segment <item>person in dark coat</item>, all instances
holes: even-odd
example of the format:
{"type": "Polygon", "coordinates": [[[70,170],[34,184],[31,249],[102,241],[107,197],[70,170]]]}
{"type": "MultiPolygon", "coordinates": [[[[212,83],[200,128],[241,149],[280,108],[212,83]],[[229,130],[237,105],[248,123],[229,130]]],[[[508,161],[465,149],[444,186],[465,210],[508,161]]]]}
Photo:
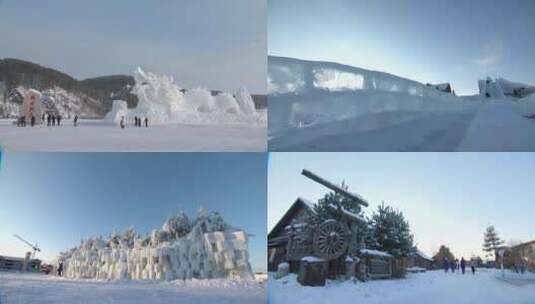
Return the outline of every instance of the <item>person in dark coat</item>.
{"type": "Polygon", "coordinates": [[[35,116],[32,115],[30,120],[31,126],[32,127],[36,126],[35,125],[35,116]]]}
{"type": "Polygon", "coordinates": [[[121,129],[124,129],[125,127],[124,116],[122,116],[120,121],[120,125],[121,129]]]}
{"type": "Polygon", "coordinates": [[[455,273],[456,265],[455,260],[453,260],[450,262],[450,266],[452,273],[455,273]]]}
{"type": "Polygon", "coordinates": [[[60,276],[61,278],[63,271],[63,264],[64,263],[60,262],[58,268],[57,273],[58,271],[58,276],[60,276]]]}
{"type": "Polygon", "coordinates": [[[148,127],[148,117],[145,117],[145,127],[148,127]]]}
{"type": "Polygon", "coordinates": [[[52,121],[52,126],[55,126],[56,122],[56,118],[55,115],[52,115],[52,119],[51,117],[52,121]]]}
{"type": "Polygon", "coordinates": [[[461,270],[463,275],[465,274],[466,262],[464,258],[465,257],[462,257],[460,263],[461,270]]]}
{"type": "Polygon", "coordinates": [[[75,115],[74,120],[74,125],[76,128],[78,120],[78,115],[75,115]]]}
{"type": "Polygon", "coordinates": [[[47,126],[50,126],[51,124],[51,116],[49,113],[47,116],[47,126]]]}
{"type": "Polygon", "coordinates": [[[61,119],[62,119],[61,115],[58,114],[56,120],[57,118],[57,125],[60,126],[61,119]]]}
{"type": "Polygon", "coordinates": [[[445,258],[443,262],[443,266],[446,273],[448,272],[449,266],[449,262],[447,258],[445,258]]]}

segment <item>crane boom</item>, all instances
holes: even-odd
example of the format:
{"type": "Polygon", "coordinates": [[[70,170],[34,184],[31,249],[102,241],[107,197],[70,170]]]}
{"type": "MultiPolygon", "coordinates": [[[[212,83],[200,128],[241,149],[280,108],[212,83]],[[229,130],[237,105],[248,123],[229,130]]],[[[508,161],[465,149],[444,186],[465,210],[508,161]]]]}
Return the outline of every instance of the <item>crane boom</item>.
{"type": "Polygon", "coordinates": [[[12,235],[29,246],[35,251],[41,252],[39,251],[41,251],[37,246],[32,244],[21,237],[18,235],[16,234],[12,235]]]}

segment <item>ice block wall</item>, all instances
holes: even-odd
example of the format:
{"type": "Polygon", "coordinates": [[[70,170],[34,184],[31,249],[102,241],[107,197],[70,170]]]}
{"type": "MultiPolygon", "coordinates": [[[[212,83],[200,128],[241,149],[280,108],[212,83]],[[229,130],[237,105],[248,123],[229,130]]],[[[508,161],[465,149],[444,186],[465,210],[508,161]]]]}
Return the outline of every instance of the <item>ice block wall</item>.
{"type": "Polygon", "coordinates": [[[167,221],[162,229],[153,231],[150,236],[142,237],[138,236],[132,228],[120,234],[112,234],[109,239],[105,240],[101,237],[93,238],[83,242],[78,246],[63,254],[60,260],[64,262],[65,276],[71,278],[153,280],[175,280],[224,278],[233,279],[252,279],[253,275],[249,262],[247,233],[226,224],[218,213],[212,213],[207,215],[200,215],[191,226],[186,216],[174,217],[167,221]]]}
{"type": "MultiPolygon", "coordinates": [[[[386,73],[359,68],[330,62],[308,61],[282,57],[270,56],[268,60],[269,126],[269,136],[275,136],[295,128],[299,128],[348,119],[377,116],[395,112],[400,113],[410,113],[411,117],[416,117],[431,112],[456,112],[463,111],[467,105],[461,98],[438,90],[432,86],[427,86],[421,83],[386,73]]],[[[381,118],[380,124],[388,124],[390,121],[381,118]]]]}

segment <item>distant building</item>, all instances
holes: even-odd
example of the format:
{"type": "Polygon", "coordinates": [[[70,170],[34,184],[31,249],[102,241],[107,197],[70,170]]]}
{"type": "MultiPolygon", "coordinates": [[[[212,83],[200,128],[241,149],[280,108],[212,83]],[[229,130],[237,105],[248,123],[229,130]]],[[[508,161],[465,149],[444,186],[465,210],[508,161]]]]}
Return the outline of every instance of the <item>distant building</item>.
{"type": "Polygon", "coordinates": [[[454,92],[450,83],[434,84],[427,83],[426,86],[429,86],[434,88],[439,91],[452,94],[454,92]]]}
{"type": "Polygon", "coordinates": [[[33,89],[29,89],[24,96],[23,102],[21,108],[21,113],[25,118],[28,123],[33,115],[35,119],[35,123],[38,124],[42,123],[42,119],[41,114],[42,116],[41,93],[38,91],[33,89]]]}
{"type": "Polygon", "coordinates": [[[410,254],[407,259],[407,268],[423,268],[427,270],[433,269],[434,267],[434,262],[432,258],[428,256],[420,250],[416,250],[416,251],[410,254]]]}
{"type": "Polygon", "coordinates": [[[0,256],[0,271],[18,271],[39,272],[41,265],[41,260],[37,259],[32,259],[29,251],[25,258],[12,257],[6,256],[0,256]]]}
{"type": "Polygon", "coordinates": [[[535,240],[527,242],[507,248],[504,257],[504,267],[509,268],[515,269],[519,271],[523,269],[533,272],[535,272],[535,240]]]}

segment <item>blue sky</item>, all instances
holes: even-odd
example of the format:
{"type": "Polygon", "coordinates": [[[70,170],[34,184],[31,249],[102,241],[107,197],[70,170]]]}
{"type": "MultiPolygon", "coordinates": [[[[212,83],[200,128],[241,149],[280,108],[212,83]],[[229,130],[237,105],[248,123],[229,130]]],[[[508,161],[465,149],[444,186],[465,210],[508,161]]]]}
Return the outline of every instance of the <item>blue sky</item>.
{"type": "Polygon", "coordinates": [[[120,0],[108,1],[104,0],[82,1],[60,0],[39,1],[21,0],[0,0],[0,34],[1,38],[0,57],[12,57],[30,61],[61,70],[77,78],[83,78],[115,74],[131,74],[137,66],[159,73],[174,75],[177,82],[184,87],[204,86],[213,89],[234,91],[243,86],[247,86],[251,92],[265,93],[266,79],[266,3],[262,0],[231,0],[221,1],[199,0],[194,1],[180,0],[120,0]]]}
{"type": "Polygon", "coordinates": [[[370,1],[358,0],[307,1],[303,0],[285,1],[281,0],[268,0],[268,54],[314,60],[332,61],[375,70],[379,70],[426,83],[450,82],[458,94],[476,94],[478,78],[501,76],[512,80],[535,84],[535,39],[532,39],[535,26],[535,1],[527,0],[401,0],[397,1],[383,0],[370,1]]]}
{"type": "Polygon", "coordinates": [[[121,230],[132,226],[139,232],[146,233],[161,227],[170,214],[183,210],[191,216],[195,215],[200,206],[213,211],[219,211],[229,223],[254,235],[250,240],[251,264],[255,270],[265,270],[266,256],[266,154],[261,153],[36,153],[3,153],[0,172],[0,255],[23,256],[28,248],[12,236],[15,232],[32,242],[37,242],[42,248],[41,258],[51,259],[59,252],[79,244],[80,239],[98,235],[109,235],[114,229],[121,230]]]}
{"type": "Polygon", "coordinates": [[[493,224],[504,240],[526,241],[535,239],[533,192],[533,182],[535,178],[535,154],[531,153],[272,153],[269,160],[268,195],[268,232],[298,196],[316,201],[326,193],[327,189],[301,175],[301,169],[306,168],[336,183],[345,181],[351,191],[359,193],[371,203],[365,212],[369,216],[382,201],[402,211],[409,223],[419,248],[429,255],[435,254],[441,244],[449,246],[456,256],[469,257],[473,254],[482,255],[483,232],[488,225],[493,224]]]}

